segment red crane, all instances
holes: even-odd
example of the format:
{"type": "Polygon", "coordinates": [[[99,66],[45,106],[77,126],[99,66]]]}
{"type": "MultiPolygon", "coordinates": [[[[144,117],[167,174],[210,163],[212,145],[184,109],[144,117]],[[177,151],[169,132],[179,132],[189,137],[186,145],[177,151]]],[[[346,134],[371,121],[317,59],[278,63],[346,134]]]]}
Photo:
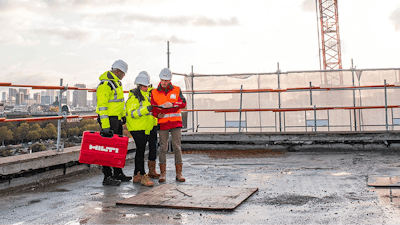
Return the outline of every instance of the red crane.
{"type": "MultiPolygon", "coordinates": [[[[317,13],[320,25],[321,45],[322,57],[323,59],[322,64],[324,70],[333,70],[342,69],[341,51],[340,34],[339,29],[338,6],[338,0],[318,0],[318,8],[317,13]]],[[[326,72],[324,76],[324,81],[325,85],[343,85],[343,80],[342,73],[338,72],[332,73],[326,72]]]]}

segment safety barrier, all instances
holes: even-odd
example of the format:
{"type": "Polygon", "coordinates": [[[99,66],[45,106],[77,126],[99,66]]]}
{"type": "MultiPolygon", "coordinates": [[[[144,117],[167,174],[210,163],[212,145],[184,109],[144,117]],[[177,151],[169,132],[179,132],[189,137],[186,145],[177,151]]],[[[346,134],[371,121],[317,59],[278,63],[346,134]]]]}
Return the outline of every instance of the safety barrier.
{"type": "MultiPolygon", "coordinates": [[[[278,65],[278,71],[271,73],[214,74],[193,74],[193,67],[190,74],[174,73],[172,74],[185,76],[186,88],[182,93],[188,95],[188,108],[181,111],[190,113],[192,126],[187,125],[186,130],[196,132],[200,129],[207,131],[218,129],[225,132],[238,130],[240,132],[258,129],[262,132],[264,128],[278,132],[284,132],[293,128],[307,132],[310,127],[314,131],[335,128],[343,128],[347,131],[360,131],[365,127],[375,127],[384,126],[386,130],[393,129],[400,124],[400,115],[395,115],[394,110],[398,108],[400,104],[388,104],[388,90],[399,90],[398,76],[400,80],[397,68],[357,70],[353,68],[346,70],[314,71],[295,71],[281,72],[278,65]],[[203,89],[195,90],[193,83],[195,79],[206,79],[210,77],[225,77],[241,79],[250,79],[256,75],[258,80],[250,80],[243,83],[250,86],[258,83],[258,88],[250,88],[244,89],[242,84],[240,89],[235,89],[223,82],[214,82],[213,85],[229,86],[229,89],[216,89],[209,90],[203,89]],[[203,109],[195,109],[195,102],[206,98],[194,98],[194,96],[209,95],[219,95],[229,94],[234,99],[229,106],[237,106],[233,108],[215,107],[200,107],[203,109]],[[352,93],[352,103],[344,106],[336,105],[331,106],[327,103],[315,104],[315,98],[321,98],[317,93],[352,93]],[[371,90],[383,91],[385,102],[380,105],[361,105],[361,93],[371,90]],[[285,107],[286,102],[281,99],[285,93],[303,94],[303,102],[307,98],[311,107],[304,107],[304,103],[301,107],[285,107]],[[378,124],[363,124],[363,110],[385,110],[384,116],[385,122],[378,124]],[[376,71],[380,73],[378,81],[384,81],[382,85],[368,84],[360,85],[361,73],[371,73],[376,71]],[[322,77],[333,77],[333,72],[337,75],[352,75],[342,79],[344,83],[332,84],[322,82],[322,77]],[[332,114],[342,111],[348,111],[348,116],[339,116],[341,122],[345,122],[345,124],[332,123],[332,114]],[[258,95],[258,108],[248,106],[254,99],[248,100],[243,95],[258,95]],[[299,84],[309,84],[309,86],[299,86],[291,81],[292,76],[299,78],[299,74],[305,74],[303,80],[299,84]],[[261,104],[262,97],[270,97],[269,101],[277,105],[272,107],[266,107],[261,104]],[[262,124],[261,120],[265,117],[269,118],[273,116],[274,124],[262,124]],[[248,118],[255,117],[253,113],[258,113],[260,123],[256,124],[248,118]],[[276,81],[276,87],[262,87],[271,85],[270,79],[276,81]],[[395,84],[387,84],[386,78],[390,79],[395,84]],[[198,123],[206,120],[211,126],[198,123]],[[291,120],[296,117],[297,124],[291,124],[291,120]],[[199,120],[199,113],[204,114],[204,118],[199,120]],[[360,84],[354,84],[356,75],[360,84]],[[317,76],[321,76],[321,82],[316,81],[317,76]],[[305,113],[299,117],[296,112],[305,113]],[[266,74],[268,78],[259,78],[266,74]],[[357,90],[359,97],[355,99],[357,90]],[[223,118],[217,114],[223,113],[223,118]],[[268,75],[277,76],[273,78],[268,75]],[[275,95],[272,98],[269,94],[275,95]],[[214,122],[218,118],[218,123],[214,122]],[[237,112],[239,116],[235,117],[237,112]],[[241,97],[233,97],[236,95],[241,97]]],[[[96,118],[96,115],[82,116],[69,116],[61,112],[61,103],[60,101],[58,116],[30,118],[8,119],[0,118],[0,122],[13,122],[22,121],[31,122],[45,120],[58,120],[57,151],[60,146],[61,121],[66,119],[81,118],[96,118]]],[[[85,90],[91,92],[96,92],[94,88],[83,88],[63,86],[61,78],[60,86],[18,85],[0,81],[0,86],[7,87],[28,87],[34,89],[51,89],[60,90],[59,99],[66,90],[85,90]]],[[[198,82],[209,86],[211,82],[198,82]]],[[[204,85],[197,85],[203,88],[204,85]]]]}

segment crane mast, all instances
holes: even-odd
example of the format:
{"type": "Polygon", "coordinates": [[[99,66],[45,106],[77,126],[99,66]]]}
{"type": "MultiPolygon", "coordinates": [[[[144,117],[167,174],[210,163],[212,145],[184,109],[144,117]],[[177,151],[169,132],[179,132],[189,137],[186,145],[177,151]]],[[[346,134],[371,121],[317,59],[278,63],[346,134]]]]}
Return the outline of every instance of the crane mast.
{"type": "MultiPolygon", "coordinates": [[[[333,70],[342,69],[341,51],[340,34],[339,30],[338,11],[338,0],[316,0],[318,5],[318,17],[320,25],[320,32],[321,40],[320,51],[322,51],[322,64],[324,70],[333,70]]],[[[323,81],[325,85],[343,85],[343,77],[341,72],[329,73],[331,72],[325,72],[323,76],[323,81]]]]}

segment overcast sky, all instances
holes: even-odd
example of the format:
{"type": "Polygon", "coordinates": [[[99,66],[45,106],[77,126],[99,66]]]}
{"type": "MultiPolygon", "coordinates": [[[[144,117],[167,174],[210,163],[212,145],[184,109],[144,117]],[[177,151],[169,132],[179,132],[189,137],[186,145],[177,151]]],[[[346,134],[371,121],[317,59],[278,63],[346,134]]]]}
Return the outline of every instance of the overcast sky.
{"type": "MultiPolygon", "coordinates": [[[[304,70],[319,70],[317,23],[314,0],[149,0],[0,0],[0,65],[1,77],[0,82],[10,82],[14,84],[59,85],[60,78],[64,78],[64,84],[71,86],[80,82],[90,87],[97,86],[99,76],[111,67],[112,63],[118,59],[124,59],[129,65],[129,71],[123,82],[125,90],[133,87],[134,78],[142,70],[148,71],[154,84],[159,84],[158,72],[167,65],[167,41],[170,41],[170,67],[173,72],[190,73],[193,64],[195,73],[220,73],[271,72],[276,71],[278,61],[282,71],[304,70]]],[[[400,0],[339,0],[339,22],[342,47],[343,68],[350,68],[352,58],[357,68],[400,68],[400,0]]],[[[182,79],[173,78],[173,82],[183,87],[182,79]]]]}

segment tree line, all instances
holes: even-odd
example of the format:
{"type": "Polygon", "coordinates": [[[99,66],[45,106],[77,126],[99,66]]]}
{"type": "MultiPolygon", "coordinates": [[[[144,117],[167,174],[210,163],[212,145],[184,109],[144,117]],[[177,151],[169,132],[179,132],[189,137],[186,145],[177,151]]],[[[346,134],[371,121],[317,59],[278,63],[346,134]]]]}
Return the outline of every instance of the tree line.
{"type": "MultiPolygon", "coordinates": [[[[25,122],[6,122],[0,123],[0,140],[2,145],[23,143],[31,141],[33,142],[37,141],[41,139],[53,139],[57,137],[57,121],[47,121],[43,122],[34,122],[29,123],[25,122]]],[[[83,120],[74,122],[70,122],[64,121],[61,125],[61,137],[68,138],[74,136],[81,136],[84,131],[88,130],[99,131],[100,127],[96,120],[90,119],[83,119],[83,120]]]]}

